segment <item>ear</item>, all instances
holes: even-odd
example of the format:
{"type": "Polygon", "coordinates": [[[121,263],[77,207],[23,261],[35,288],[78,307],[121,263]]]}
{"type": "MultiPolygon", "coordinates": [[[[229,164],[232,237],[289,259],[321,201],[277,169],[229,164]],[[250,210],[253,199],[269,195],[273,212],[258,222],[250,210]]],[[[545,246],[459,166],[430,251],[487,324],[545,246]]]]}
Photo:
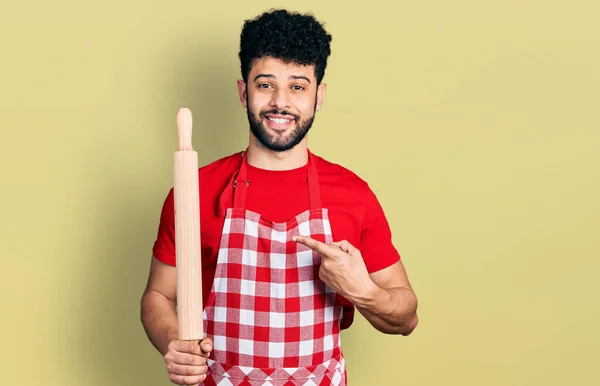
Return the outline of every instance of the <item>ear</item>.
{"type": "Polygon", "coordinates": [[[317,99],[316,110],[318,111],[322,108],[322,104],[323,104],[326,92],[326,85],[325,83],[321,83],[318,87],[317,92],[317,99]]]}
{"type": "Polygon", "coordinates": [[[241,79],[237,81],[237,87],[240,100],[242,107],[246,108],[247,106],[246,92],[247,90],[246,83],[242,80],[241,79]]]}

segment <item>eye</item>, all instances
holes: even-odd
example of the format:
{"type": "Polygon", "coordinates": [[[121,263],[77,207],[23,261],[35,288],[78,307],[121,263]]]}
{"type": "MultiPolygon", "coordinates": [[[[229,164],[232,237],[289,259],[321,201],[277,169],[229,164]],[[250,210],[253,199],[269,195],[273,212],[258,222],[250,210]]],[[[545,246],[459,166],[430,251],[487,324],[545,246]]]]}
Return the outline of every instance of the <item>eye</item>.
{"type": "Polygon", "coordinates": [[[261,88],[268,88],[272,86],[269,84],[259,84],[258,87],[261,88]]]}
{"type": "Polygon", "coordinates": [[[304,90],[304,87],[299,85],[295,85],[294,87],[293,85],[294,90],[304,90]]]}

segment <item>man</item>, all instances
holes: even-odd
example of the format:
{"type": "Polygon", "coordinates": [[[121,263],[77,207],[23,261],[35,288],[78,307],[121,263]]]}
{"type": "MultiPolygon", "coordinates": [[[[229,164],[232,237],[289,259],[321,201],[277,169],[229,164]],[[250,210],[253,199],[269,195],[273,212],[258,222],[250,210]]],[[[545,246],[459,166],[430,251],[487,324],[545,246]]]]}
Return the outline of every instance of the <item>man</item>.
{"type": "Polygon", "coordinates": [[[393,245],[387,220],[377,199],[366,183],[349,170],[311,153],[307,147],[307,135],[316,112],[322,108],[326,87],[322,81],[330,51],[331,37],[312,16],[277,10],[245,22],[241,37],[240,54],[242,78],[237,84],[241,104],[246,109],[250,126],[250,137],[247,149],[199,168],[200,194],[203,296],[205,338],[198,344],[178,340],[176,308],[176,284],[173,191],[169,192],[164,203],[147,286],[142,299],[142,321],[149,339],[164,357],[171,381],[177,384],[346,385],[346,368],[341,348],[340,331],[351,326],[355,308],[378,330],[384,333],[409,335],[417,325],[417,302],[397,251],[393,245]]]}

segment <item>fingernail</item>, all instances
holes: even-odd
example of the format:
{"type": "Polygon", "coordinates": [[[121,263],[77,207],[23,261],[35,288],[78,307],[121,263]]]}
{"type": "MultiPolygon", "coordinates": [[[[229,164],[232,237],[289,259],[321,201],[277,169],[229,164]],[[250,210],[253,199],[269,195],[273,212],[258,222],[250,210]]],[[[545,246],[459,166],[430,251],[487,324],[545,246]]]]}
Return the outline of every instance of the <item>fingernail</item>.
{"type": "Polygon", "coordinates": [[[292,239],[292,241],[297,241],[297,237],[295,236],[293,236],[292,239]]]}

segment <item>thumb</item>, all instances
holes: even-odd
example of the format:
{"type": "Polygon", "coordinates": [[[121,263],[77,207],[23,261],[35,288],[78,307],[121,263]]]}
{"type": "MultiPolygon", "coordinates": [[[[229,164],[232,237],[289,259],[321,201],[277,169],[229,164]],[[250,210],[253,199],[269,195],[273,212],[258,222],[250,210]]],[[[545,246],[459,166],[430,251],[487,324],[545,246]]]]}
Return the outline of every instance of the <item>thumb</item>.
{"type": "Polygon", "coordinates": [[[342,240],[340,241],[334,242],[329,245],[335,246],[339,248],[343,251],[352,254],[356,251],[356,248],[346,240],[342,240]]]}
{"type": "Polygon", "coordinates": [[[211,339],[207,337],[203,338],[199,343],[202,353],[201,355],[204,356],[208,357],[209,353],[212,351],[213,347],[213,343],[211,339]]]}

